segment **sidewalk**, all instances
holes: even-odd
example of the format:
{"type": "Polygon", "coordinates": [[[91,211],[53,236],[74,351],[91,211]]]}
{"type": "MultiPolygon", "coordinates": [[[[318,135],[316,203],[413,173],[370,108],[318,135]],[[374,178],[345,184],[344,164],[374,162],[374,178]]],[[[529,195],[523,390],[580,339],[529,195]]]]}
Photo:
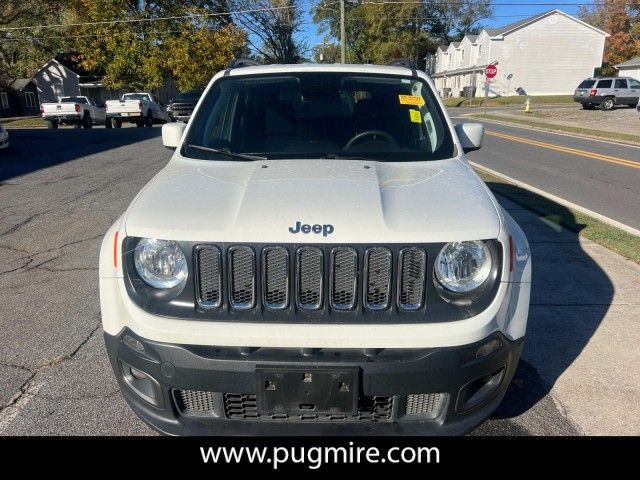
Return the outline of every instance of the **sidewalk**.
{"type": "Polygon", "coordinates": [[[640,266],[596,244],[541,218],[504,197],[498,197],[499,202],[523,228],[530,242],[533,259],[533,277],[531,305],[523,360],[533,366],[546,385],[553,400],[580,432],[586,435],[640,435],[640,297],[640,266]]]}

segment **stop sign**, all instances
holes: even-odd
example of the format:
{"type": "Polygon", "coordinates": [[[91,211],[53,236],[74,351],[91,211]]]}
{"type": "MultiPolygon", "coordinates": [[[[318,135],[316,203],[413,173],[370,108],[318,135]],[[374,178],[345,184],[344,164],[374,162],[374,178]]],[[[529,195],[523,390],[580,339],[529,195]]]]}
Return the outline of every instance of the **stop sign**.
{"type": "Polygon", "coordinates": [[[494,65],[487,65],[487,66],[484,71],[486,79],[490,79],[494,78],[497,74],[497,67],[494,65]]]}

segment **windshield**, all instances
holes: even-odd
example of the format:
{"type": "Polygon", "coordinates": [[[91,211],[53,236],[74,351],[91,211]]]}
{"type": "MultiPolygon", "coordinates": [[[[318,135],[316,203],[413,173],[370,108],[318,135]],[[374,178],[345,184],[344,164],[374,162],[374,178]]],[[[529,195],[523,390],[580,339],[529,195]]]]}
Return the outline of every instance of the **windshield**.
{"type": "Polygon", "coordinates": [[[86,104],[87,102],[86,98],[82,97],[63,97],[60,99],[60,103],[71,103],[86,104]]]}
{"type": "Polygon", "coordinates": [[[219,80],[207,94],[192,122],[183,150],[184,155],[192,158],[230,160],[228,156],[198,147],[269,158],[367,158],[392,161],[411,161],[444,159],[454,156],[454,144],[444,116],[426,82],[416,77],[409,77],[316,72],[277,75],[225,77],[219,80]]]}
{"type": "Polygon", "coordinates": [[[126,94],[121,98],[124,100],[149,100],[149,96],[146,94],[126,94]]]}

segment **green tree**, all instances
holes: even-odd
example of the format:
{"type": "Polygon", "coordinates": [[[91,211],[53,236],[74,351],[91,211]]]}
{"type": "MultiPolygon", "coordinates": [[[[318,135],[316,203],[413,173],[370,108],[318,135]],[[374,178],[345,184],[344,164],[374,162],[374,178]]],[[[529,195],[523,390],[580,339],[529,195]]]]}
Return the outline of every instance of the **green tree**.
{"type": "Polygon", "coordinates": [[[38,68],[60,51],[65,49],[69,41],[65,38],[61,38],[60,33],[55,30],[41,28],[40,25],[58,24],[64,21],[64,8],[65,0],[2,0],[0,8],[0,77],[11,78],[31,76],[38,68]]]}
{"type": "MultiPolygon", "coordinates": [[[[429,0],[405,2],[373,3],[358,0],[345,2],[345,21],[347,60],[353,62],[366,62],[385,63],[394,58],[403,57],[413,59],[420,64],[427,53],[435,51],[438,43],[447,42],[478,30],[476,22],[491,15],[492,9],[488,3],[464,0],[459,2],[443,2],[439,0],[429,0]]],[[[337,2],[330,0],[320,0],[313,10],[313,17],[321,32],[327,33],[337,39],[340,34],[340,17],[337,2]]]]}
{"type": "Polygon", "coordinates": [[[165,77],[172,76],[179,88],[184,91],[203,86],[215,71],[221,69],[237,52],[245,47],[246,37],[234,24],[228,13],[227,0],[185,0],[178,2],[171,0],[70,0],[73,23],[90,23],[69,29],[76,36],[75,49],[80,54],[82,67],[95,74],[102,75],[105,85],[114,89],[128,87],[153,91],[163,85],[165,77]]]}

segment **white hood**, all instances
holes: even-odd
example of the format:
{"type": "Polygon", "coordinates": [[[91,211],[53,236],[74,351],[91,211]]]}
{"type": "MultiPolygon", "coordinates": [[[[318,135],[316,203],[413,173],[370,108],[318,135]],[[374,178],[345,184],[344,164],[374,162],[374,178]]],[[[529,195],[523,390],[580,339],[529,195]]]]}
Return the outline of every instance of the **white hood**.
{"type": "Polygon", "coordinates": [[[281,160],[252,162],[189,160],[177,157],[145,187],[129,208],[125,222],[126,235],[188,241],[276,243],[423,243],[497,238],[500,230],[500,218],[488,190],[467,164],[457,159],[429,162],[393,163],[353,160],[281,160]],[[289,228],[295,228],[296,222],[309,225],[310,233],[291,233],[289,228]],[[313,225],[323,226],[321,233],[313,233],[313,225]]]}

